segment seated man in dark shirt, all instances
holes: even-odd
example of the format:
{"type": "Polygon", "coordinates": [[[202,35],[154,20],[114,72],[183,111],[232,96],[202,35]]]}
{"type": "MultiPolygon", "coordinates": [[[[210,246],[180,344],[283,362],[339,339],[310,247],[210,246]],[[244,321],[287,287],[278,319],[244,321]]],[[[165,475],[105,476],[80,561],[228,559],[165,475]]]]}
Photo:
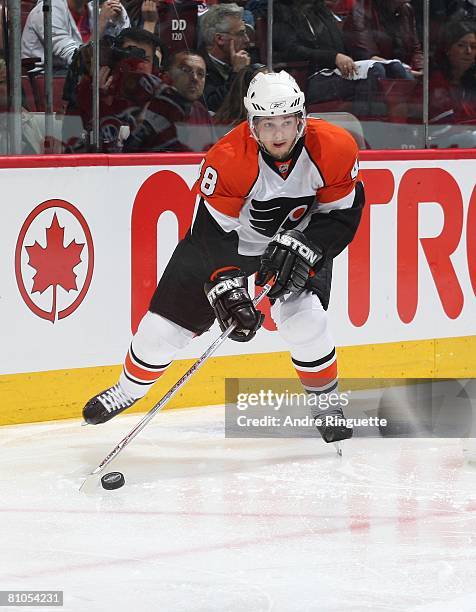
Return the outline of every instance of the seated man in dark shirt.
{"type": "Polygon", "coordinates": [[[163,83],[156,91],[152,99],[144,108],[142,121],[125,142],[124,151],[130,152],[185,151],[203,151],[213,143],[213,135],[210,118],[207,110],[200,100],[202,100],[206,77],[205,61],[200,55],[189,51],[179,51],[171,56],[166,71],[162,77],[163,83]]]}
{"type": "Polygon", "coordinates": [[[204,93],[207,109],[215,113],[221,105],[237,74],[241,69],[250,64],[250,57],[247,51],[249,40],[243,16],[243,8],[234,3],[213,5],[200,17],[199,24],[201,38],[205,46],[204,54],[207,70],[207,78],[204,93]]]}
{"type": "Polygon", "coordinates": [[[358,64],[348,50],[344,36],[336,16],[328,7],[325,0],[278,0],[276,4],[275,18],[273,30],[274,61],[308,61],[309,68],[308,88],[306,98],[309,104],[340,100],[351,101],[354,115],[359,117],[384,113],[386,109],[378,103],[378,97],[374,95],[379,91],[378,81],[388,75],[385,65],[379,61],[358,64]]]}

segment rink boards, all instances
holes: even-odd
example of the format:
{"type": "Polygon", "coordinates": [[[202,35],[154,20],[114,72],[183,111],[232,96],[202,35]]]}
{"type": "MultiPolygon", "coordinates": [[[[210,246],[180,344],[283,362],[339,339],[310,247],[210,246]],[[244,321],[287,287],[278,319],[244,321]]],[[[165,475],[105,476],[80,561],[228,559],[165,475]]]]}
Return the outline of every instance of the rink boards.
{"type": "MultiPolygon", "coordinates": [[[[0,159],[3,201],[0,248],[1,261],[0,330],[3,357],[0,363],[1,424],[76,417],[89,396],[115,382],[125,351],[178,239],[186,233],[194,213],[195,197],[191,190],[202,158],[196,155],[112,156],[99,155],[7,158],[0,159]]],[[[475,151],[441,151],[362,152],[361,165],[368,200],[361,226],[351,248],[336,260],[330,318],[339,354],[339,370],[344,377],[476,377],[476,226],[475,151]]],[[[218,353],[173,401],[172,407],[223,403],[225,377],[289,377],[295,374],[270,316],[252,344],[226,342],[218,353]]],[[[219,332],[215,329],[194,341],[138,409],[147,409],[205,349],[219,332]]]]}

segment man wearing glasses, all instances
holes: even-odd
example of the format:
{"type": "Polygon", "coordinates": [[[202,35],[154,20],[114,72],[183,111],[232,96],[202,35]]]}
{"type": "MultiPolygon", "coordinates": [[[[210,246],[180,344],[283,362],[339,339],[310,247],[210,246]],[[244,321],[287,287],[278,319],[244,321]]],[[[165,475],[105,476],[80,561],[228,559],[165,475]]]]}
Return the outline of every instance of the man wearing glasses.
{"type": "Polygon", "coordinates": [[[243,68],[250,64],[250,57],[248,52],[249,40],[243,16],[243,8],[234,3],[213,5],[201,17],[199,22],[200,34],[205,47],[203,52],[207,70],[207,78],[204,93],[205,102],[209,111],[216,112],[223,102],[237,73],[243,68]]]}
{"type": "Polygon", "coordinates": [[[163,85],[157,89],[152,99],[144,108],[143,120],[131,134],[123,147],[125,152],[198,151],[206,150],[213,143],[213,134],[209,114],[201,101],[206,80],[206,69],[204,59],[194,52],[182,50],[175,53],[169,58],[165,72],[162,76],[163,85]]]}

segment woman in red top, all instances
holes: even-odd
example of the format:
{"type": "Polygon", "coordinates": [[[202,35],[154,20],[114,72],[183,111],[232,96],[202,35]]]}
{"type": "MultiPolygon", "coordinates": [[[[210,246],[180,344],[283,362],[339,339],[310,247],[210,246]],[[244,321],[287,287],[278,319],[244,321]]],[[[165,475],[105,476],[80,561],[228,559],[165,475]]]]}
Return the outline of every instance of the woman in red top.
{"type": "Polygon", "coordinates": [[[471,22],[452,22],[447,25],[442,32],[440,45],[435,54],[434,68],[430,76],[430,108],[429,117],[431,123],[476,123],[476,24],[471,22]]]}

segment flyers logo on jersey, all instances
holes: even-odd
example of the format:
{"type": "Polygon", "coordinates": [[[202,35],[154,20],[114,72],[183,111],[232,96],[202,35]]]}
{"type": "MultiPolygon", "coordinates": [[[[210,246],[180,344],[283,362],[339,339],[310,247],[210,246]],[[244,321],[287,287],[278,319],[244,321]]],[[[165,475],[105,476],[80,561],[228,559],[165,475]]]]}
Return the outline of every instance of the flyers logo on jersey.
{"type": "Polygon", "coordinates": [[[295,228],[302,220],[308,212],[314,201],[314,195],[295,198],[282,197],[263,201],[252,199],[250,209],[250,226],[257,232],[263,235],[271,238],[280,230],[287,230],[295,228]]]}

